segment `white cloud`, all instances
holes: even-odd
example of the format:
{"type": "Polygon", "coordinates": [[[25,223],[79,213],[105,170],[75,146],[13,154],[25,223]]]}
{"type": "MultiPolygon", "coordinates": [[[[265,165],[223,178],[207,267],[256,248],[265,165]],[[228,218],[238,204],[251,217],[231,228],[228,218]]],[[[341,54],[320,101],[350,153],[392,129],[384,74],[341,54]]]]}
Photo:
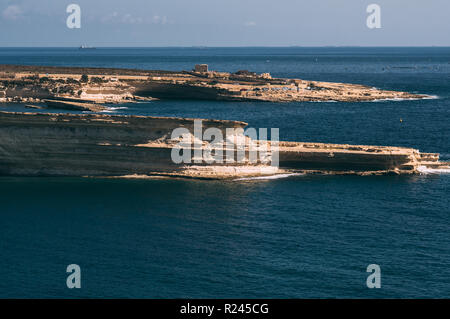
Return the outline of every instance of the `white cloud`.
{"type": "Polygon", "coordinates": [[[135,24],[137,22],[137,18],[135,18],[130,14],[129,13],[124,15],[123,15],[121,19],[122,23],[129,24],[135,24]]]}
{"type": "Polygon", "coordinates": [[[107,15],[101,18],[101,22],[104,23],[110,22],[111,21],[117,18],[118,17],[118,13],[117,12],[113,12],[113,13],[107,15]]]}
{"type": "Polygon", "coordinates": [[[22,17],[22,13],[23,13],[22,9],[17,5],[10,5],[4,9],[2,13],[2,17],[7,20],[16,20],[22,17]]]}
{"type": "Polygon", "coordinates": [[[136,16],[130,13],[123,14],[119,14],[116,12],[111,13],[113,14],[109,14],[100,19],[104,23],[112,23],[135,24],[165,24],[169,23],[169,22],[166,16],[161,16],[157,15],[146,17],[136,16]]]}
{"type": "Polygon", "coordinates": [[[165,16],[161,17],[157,15],[155,15],[151,20],[152,23],[157,24],[166,24],[167,22],[167,17],[165,16]]]}
{"type": "Polygon", "coordinates": [[[256,26],[256,22],[252,21],[248,21],[244,23],[244,26],[249,27],[251,27],[256,26]]]}

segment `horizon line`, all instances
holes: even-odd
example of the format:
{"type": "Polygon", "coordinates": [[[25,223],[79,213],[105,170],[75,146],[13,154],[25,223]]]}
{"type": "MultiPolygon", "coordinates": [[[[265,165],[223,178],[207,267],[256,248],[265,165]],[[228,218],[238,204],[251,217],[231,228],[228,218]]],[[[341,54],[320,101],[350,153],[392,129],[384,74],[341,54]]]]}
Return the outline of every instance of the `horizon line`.
{"type": "MultiPolygon", "coordinates": [[[[450,48],[450,45],[399,45],[395,46],[387,45],[378,45],[380,46],[372,45],[320,45],[312,46],[304,45],[306,46],[298,45],[279,45],[273,46],[269,45],[235,46],[218,46],[196,45],[185,46],[175,45],[168,45],[166,46],[90,46],[86,49],[117,48],[201,48],[268,48],[450,48]]],[[[75,48],[79,49],[82,45],[66,46],[57,46],[49,45],[47,46],[0,46],[0,49],[7,48],[75,48]]]]}

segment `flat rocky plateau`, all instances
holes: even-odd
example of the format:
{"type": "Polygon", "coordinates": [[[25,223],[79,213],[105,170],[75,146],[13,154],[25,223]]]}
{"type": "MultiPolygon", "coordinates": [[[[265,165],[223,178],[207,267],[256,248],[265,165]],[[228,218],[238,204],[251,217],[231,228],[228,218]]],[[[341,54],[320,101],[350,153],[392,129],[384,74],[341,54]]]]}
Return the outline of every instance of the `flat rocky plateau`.
{"type": "MultiPolygon", "coordinates": [[[[448,167],[448,163],[439,162],[439,154],[420,153],[417,149],[398,147],[351,145],[293,142],[279,142],[275,149],[270,142],[253,140],[243,135],[244,122],[215,120],[202,120],[202,129],[215,128],[221,131],[227,141],[241,141],[245,151],[241,161],[224,161],[210,162],[203,154],[214,146],[208,141],[195,142],[195,136],[189,144],[190,152],[187,161],[178,163],[173,160],[172,150],[180,146],[180,139],[171,135],[176,128],[182,128],[194,133],[195,119],[160,117],[92,114],[65,114],[0,112],[0,176],[87,176],[148,178],[149,177],[181,177],[211,179],[223,179],[262,176],[291,173],[348,174],[412,174],[419,173],[421,167],[448,167]],[[275,150],[278,154],[279,165],[275,166],[259,157],[253,162],[250,157],[249,145],[255,145],[259,155],[262,145],[266,147],[265,159],[273,160],[275,150]],[[203,156],[199,159],[195,153],[197,149],[203,156]],[[233,129],[231,135],[228,129],[233,129]]],[[[233,160],[238,149],[236,145],[226,145],[222,157],[231,149],[233,160]]]]}
{"type": "Polygon", "coordinates": [[[0,101],[15,102],[37,102],[45,100],[69,100],[76,103],[118,103],[146,99],[183,99],[278,102],[313,101],[336,101],[347,102],[368,101],[392,99],[422,99],[430,96],[405,92],[383,90],[362,85],[313,81],[297,79],[272,78],[269,73],[258,74],[244,70],[233,73],[210,71],[206,72],[184,71],[141,70],[101,68],[54,67],[46,66],[26,66],[0,65],[0,101]]]}

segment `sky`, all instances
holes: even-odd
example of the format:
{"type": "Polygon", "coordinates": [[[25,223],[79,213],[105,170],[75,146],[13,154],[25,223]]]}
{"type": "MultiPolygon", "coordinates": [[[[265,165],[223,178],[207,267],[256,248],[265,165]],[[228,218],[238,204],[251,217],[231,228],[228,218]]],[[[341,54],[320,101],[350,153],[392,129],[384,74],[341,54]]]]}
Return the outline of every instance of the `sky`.
{"type": "Polygon", "coordinates": [[[70,47],[84,45],[100,47],[209,46],[450,46],[450,0],[286,0],[68,0],[0,0],[0,47],[70,47]],[[81,9],[81,28],[69,29],[65,23],[69,15],[65,10],[69,4],[78,4],[81,9]],[[378,4],[381,10],[381,28],[368,29],[366,21],[370,13],[366,13],[367,5],[378,4]]]}

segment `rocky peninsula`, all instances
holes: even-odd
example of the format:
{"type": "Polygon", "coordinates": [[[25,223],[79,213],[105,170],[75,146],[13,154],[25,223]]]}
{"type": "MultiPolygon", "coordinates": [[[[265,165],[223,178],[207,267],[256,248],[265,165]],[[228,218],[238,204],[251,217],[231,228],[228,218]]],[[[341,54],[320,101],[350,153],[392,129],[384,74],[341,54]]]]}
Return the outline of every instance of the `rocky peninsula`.
{"type": "MultiPolygon", "coordinates": [[[[278,165],[274,166],[260,158],[251,162],[248,147],[244,149],[242,160],[211,163],[206,156],[195,158],[198,150],[202,154],[212,146],[212,142],[204,140],[198,143],[194,140],[188,145],[192,152],[188,154],[188,161],[180,163],[173,160],[173,151],[181,141],[172,135],[175,129],[182,128],[190,132],[195,131],[196,119],[98,114],[64,114],[0,112],[0,176],[64,176],[143,177],[181,177],[209,179],[223,179],[297,173],[342,174],[418,174],[422,168],[449,168],[449,163],[439,162],[439,154],[420,153],[417,149],[398,147],[350,145],[292,142],[277,142],[278,165]]],[[[226,140],[239,140],[253,143],[258,149],[273,142],[250,139],[241,132],[247,124],[239,121],[203,120],[201,125],[205,131],[213,127],[224,135],[226,140]],[[229,129],[234,130],[231,135],[229,129]]],[[[223,156],[231,149],[234,159],[235,147],[227,146],[223,156]]],[[[274,157],[273,148],[266,155],[274,157]]]]}
{"type": "Polygon", "coordinates": [[[192,71],[169,71],[147,70],[94,68],[0,65],[0,102],[44,103],[51,107],[55,107],[91,110],[95,112],[101,110],[101,103],[118,103],[156,99],[192,99],[238,101],[285,102],[308,101],[329,101],[352,102],[391,99],[420,99],[429,97],[425,95],[394,91],[382,90],[365,85],[311,81],[298,79],[272,78],[269,73],[258,74],[245,70],[238,71],[234,73],[209,71],[206,65],[196,65],[192,71]]]}
{"type": "Polygon", "coordinates": [[[0,102],[26,103],[27,108],[55,108],[89,112],[85,114],[63,114],[0,112],[0,176],[95,176],[144,178],[153,177],[182,177],[210,179],[222,179],[298,173],[341,174],[415,174],[426,168],[449,169],[449,163],[439,162],[439,154],[420,152],[414,148],[271,141],[250,137],[243,133],[247,123],[237,121],[201,120],[203,130],[213,129],[225,137],[224,149],[218,152],[214,141],[196,139],[194,134],[199,119],[97,114],[106,108],[106,104],[158,99],[201,99],[235,101],[287,102],[304,101],[371,101],[381,99],[420,99],[428,96],[401,92],[380,90],[361,85],[272,78],[269,74],[258,74],[246,71],[231,73],[208,71],[207,65],[196,65],[193,71],[154,71],[119,69],[0,65],[0,102]],[[184,162],[175,161],[172,156],[181,143],[179,137],[174,137],[173,132],[181,128],[187,132],[189,152],[184,162]],[[255,161],[251,154],[255,148],[260,156],[255,161]],[[242,141],[241,146],[229,142],[231,141],[242,141]],[[213,148],[216,161],[211,161],[213,148]],[[232,160],[226,158],[231,152],[232,160]]]}

